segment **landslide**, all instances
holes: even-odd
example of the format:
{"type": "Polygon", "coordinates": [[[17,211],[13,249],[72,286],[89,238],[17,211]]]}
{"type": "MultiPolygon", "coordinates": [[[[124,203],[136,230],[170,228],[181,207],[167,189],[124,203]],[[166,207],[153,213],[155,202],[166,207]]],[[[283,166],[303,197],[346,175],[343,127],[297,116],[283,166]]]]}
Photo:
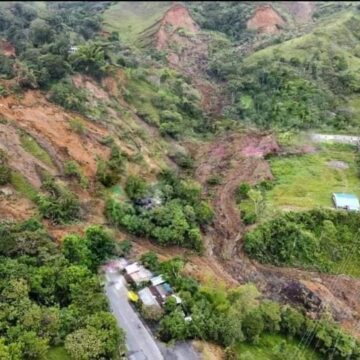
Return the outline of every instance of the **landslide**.
{"type": "Polygon", "coordinates": [[[202,98],[201,100],[203,109],[207,112],[217,116],[221,113],[223,98],[220,87],[209,80],[206,73],[208,68],[209,56],[209,44],[211,37],[207,34],[201,31],[199,25],[195,22],[187,8],[181,4],[173,4],[164,14],[159,20],[143,31],[139,35],[141,45],[144,47],[154,47],[160,51],[166,51],[167,56],[167,60],[170,66],[189,77],[195,87],[200,93],[202,98]]]}
{"type": "Polygon", "coordinates": [[[275,300],[289,302],[305,308],[311,316],[316,317],[327,309],[342,326],[351,330],[358,335],[357,322],[360,316],[360,305],[357,297],[360,292],[360,280],[341,275],[336,276],[304,271],[290,268],[278,268],[274,266],[263,265],[249,259],[242,250],[242,243],[243,235],[248,229],[242,221],[239,212],[236,207],[234,192],[236,187],[242,182],[255,184],[263,180],[272,178],[271,171],[265,157],[269,154],[276,154],[281,150],[274,137],[268,134],[250,133],[226,134],[221,138],[207,144],[197,144],[191,148],[197,158],[196,179],[203,184],[205,193],[211,198],[215,213],[215,218],[212,228],[208,229],[205,236],[208,248],[208,257],[217,259],[231,276],[240,283],[253,282],[266,294],[275,300]],[[222,179],[221,184],[210,187],[206,181],[214,175],[219,175],[222,179]]]}
{"type": "MultiPolygon", "coordinates": [[[[47,227],[56,239],[60,240],[64,234],[70,231],[79,231],[88,223],[106,223],[103,214],[104,201],[99,196],[95,178],[98,159],[108,160],[111,148],[103,140],[111,137],[129,161],[123,173],[140,174],[152,182],[160,168],[171,161],[166,157],[166,142],[160,138],[158,130],[148,125],[136,115],[136,110],[126,103],[123,98],[123,90],[126,85],[125,74],[119,73],[103,80],[101,84],[89,77],[76,74],[73,79],[74,85],[87,91],[90,107],[104,106],[107,114],[99,121],[92,121],[80,114],[65,110],[49,101],[42,92],[34,90],[24,91],[21,96],[11,95],[0,97],[0,149],[6,153],[9,167],[17,175],[15,182],[0,188],[0,215],[6,219],[23,219],[37,214],[37,209],[28,193],[41,192],[42,178],[44,171],[66,183],[71,190],[79,196],[85,216],[82,222],[74,225],[64,226],[54,225],[46,222],[47,227]],[[89,187],[85,190],[66,177],[64,170],[64,163],[69,160],[76,161],[89,181],[89,187]],[[22,136],[29,137],[46,155],[47,162],[37,156],[22,143],[22,136]],[[84,131],[79,132],[71,126],[74,119],[82,124],[84,131]],[[133,161],[138,155],[141,155],[141,161],[133,161]],[[119,102],[122,108],[115,106],[119,102]]],[[[10,88],[8,82],[2,81],[3,87],[10,88]]],[[[122,176],[120,181],[125,181],[126,176],[122,176]]]]}

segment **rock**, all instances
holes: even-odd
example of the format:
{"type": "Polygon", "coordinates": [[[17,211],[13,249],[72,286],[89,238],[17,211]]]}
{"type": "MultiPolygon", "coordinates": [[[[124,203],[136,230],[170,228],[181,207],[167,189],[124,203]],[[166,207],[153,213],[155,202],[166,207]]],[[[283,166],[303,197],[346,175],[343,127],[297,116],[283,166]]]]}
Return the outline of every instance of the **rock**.
{"type": "Polygon", "coordinates": [[[10,187],[1,187],[0,190],[0,192],[2,195],[9,196],[13,195],[14,192],[13,191],[10,187]]]}

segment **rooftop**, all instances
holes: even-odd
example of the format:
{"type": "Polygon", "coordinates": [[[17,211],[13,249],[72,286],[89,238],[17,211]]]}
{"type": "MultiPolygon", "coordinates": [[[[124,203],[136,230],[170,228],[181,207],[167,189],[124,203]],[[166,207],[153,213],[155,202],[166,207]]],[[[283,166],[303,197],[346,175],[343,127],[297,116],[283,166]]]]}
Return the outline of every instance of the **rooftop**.
{"type": "Polygon", "coordinates": [[[160,276],[157,276],[153,278],[150,280],[152,285],[155,286],[159,285],[165,282],[165,281],[162,276],[163,275],[158,275],[160,276]]]}
{"type": "Polygon", "coordinates": [[[333,197],[335,205],[338,208],[342,208],[355,211],[360,211],[360,205],[358,197],[354,194],[344,193],[333,193],[333,197]]]}
{"type": "Polygon", "coordinates": [[[140,299],[145,306],[155,306],[159,307],[160,306],[156,299],[153,295],[148,287],[143,289],[138,292],[138,295],[140,299]]]}

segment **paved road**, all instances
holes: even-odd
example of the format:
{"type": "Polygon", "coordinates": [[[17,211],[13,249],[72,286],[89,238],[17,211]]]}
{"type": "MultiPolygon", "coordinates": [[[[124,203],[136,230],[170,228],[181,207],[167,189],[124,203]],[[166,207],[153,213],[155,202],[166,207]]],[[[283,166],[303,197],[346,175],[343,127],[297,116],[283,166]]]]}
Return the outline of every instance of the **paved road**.
{"type": "Polygon", "coordinates": [[[356,145],[360,142],[360,136],[344,135],[340,135],[322,134],[314,133],[310,135],[311,139],[316,142],[324,142],[328,141],[340,143],[344,143],[356,145]]]}
{"type": "Polygon", "coordinates": [[[126,333],[126,344],[129,350],[128,357],[129,359],[144,360],[163,360],[164,358],[159,349],[153,337],[141,321],[137,314],[129,304],[127,296],[127,290],[124,284],[124,280],[122,276],[114,273],[107,272],[105,289],[114,315],[115,316],[120,327],[124,329],[126,333]]]}

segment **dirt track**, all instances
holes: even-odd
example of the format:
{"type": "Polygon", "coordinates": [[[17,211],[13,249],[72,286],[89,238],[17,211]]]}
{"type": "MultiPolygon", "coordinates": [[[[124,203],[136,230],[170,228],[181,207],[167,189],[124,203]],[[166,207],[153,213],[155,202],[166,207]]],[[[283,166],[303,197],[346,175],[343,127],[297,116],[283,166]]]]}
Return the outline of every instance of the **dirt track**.
{"type": "Polygon", "coordinates": [[[250,282],[255,282],[260,289],[270,297],[279,301],[289,301],[297,305],[305,306],[310,314],[314,316],[328,308],[336,319],[345,327],[350,329],[360,337],[358,322],[360,315],[360,303],[358,298],[360,293],[360,280],[344,276],[332,276],[290,268],[280,268],[273,266],[259,264],[247,258],[241,249],[241,241],[246,228],[242,222],[235,203],[234,190],[241,182],[246,181],[253,184],[272,177],[270,169],[264,157],[268,154],[279,151],[279,147],[272,136],[268,135],[244,134],[232,134],[219,139],[215,142],[201,147],[197,154],[198,164],[196,172],[196,177],[203,185],[207,194],[211,196],[215,212],[215,218],[213,226],[206,234],[206,240],[209,248],[208,256],[217,259],[231,276],[241,283],[250,282]],[[219,174],[223,181],[213,189],[209,189],[207,181],[210,177],[219,174]]]}

